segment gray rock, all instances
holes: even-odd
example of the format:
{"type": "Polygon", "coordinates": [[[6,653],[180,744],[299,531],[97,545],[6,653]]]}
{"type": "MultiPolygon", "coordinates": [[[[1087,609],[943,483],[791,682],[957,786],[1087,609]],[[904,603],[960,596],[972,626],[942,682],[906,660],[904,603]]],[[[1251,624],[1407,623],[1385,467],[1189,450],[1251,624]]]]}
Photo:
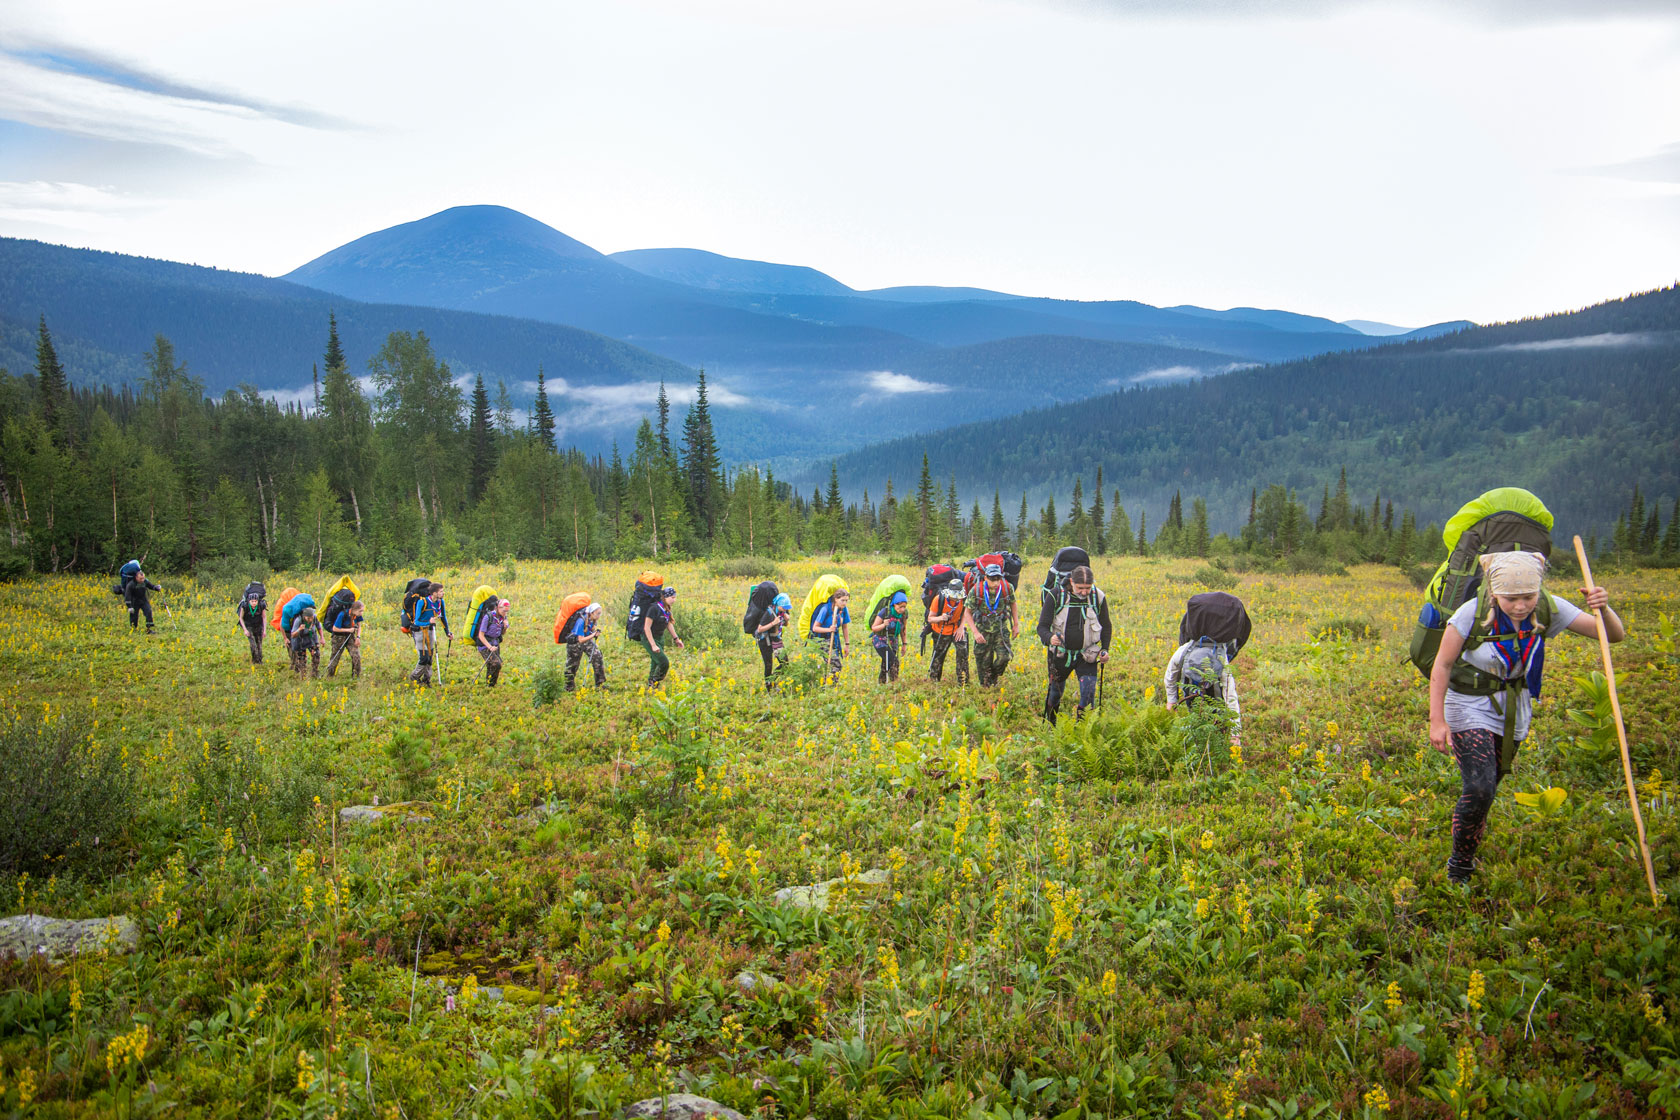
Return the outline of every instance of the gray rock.
{"type": "Polygon", "coordinates": [[[76,920],[27,914],[0,919],[0,957],[23,958],[40,953],[55,961],[84,952],[128,952],[138,948],[139,932],[133,920],[126,916],[76,920]]]}
{"type": "Polygon", "coordinates": [[[846,892],[857,891],[870,891],[890,885],[891,873],[888,869],[875,868],[863,872],[849,879],[836,878],[814,884],[781,888],[775,892],[774,900],[777,905],[791,905],[797,908],[813,908],[826,911],[831,893],[838,888],[846,892]]]}
{"type": "Polygon", "coordinates": [[[705,1117],[718,1117],[724,1120],[746,1120],[742,1114],[707,1098],[687,1093],[673,1093],[665,1096],[648,1098],[625,1107],[619,1115],[626,1120],[694,1120],[705,1117]]]}
{"type": "Polygon", "coordinates": [[[420,823],[432,821],[431,816],[410,811],[425,806],[424,802],[400,802],[384,805],[363,805],[342,807],[339,812],[339,822],[346,824],[375,823],[387,820],[401,820],[408,823],[420,823]]]}
{"type": "Polygon", "coordinates": [[[779,983],[777,978],[764,972],[745,970],[735,976],[734,983],[741,992],[748,994],[761,990],[767,990],[775,988],[779,983]]]}

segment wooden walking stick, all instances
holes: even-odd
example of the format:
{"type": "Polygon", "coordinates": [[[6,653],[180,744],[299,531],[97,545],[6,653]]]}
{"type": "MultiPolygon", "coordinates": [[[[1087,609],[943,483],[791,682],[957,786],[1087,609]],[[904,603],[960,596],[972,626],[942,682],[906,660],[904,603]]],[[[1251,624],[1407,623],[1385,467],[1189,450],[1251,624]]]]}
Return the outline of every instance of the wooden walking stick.
{"type": "MultiPolygon", "coordinates": [[[[1660,898],[1635,786],[1626,734],[1617,691],[1614,671],[1603,611],[1595,609],[1594,614],[1597,621],[1600,650],[1617,732],[1625,780],[1646,876],[1654,905],[1660,905],[1660,898]]],[[[1573,539],[1585,586],[1590,589],[1595,586],[1581,537],[1577,534],[1573,539]]]]}

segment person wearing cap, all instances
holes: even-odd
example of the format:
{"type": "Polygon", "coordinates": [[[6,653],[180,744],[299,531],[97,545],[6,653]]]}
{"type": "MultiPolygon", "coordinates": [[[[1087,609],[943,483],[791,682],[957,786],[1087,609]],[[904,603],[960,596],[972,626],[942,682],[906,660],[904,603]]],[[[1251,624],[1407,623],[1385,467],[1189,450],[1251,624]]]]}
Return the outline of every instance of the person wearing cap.
{"type": "Polygon", "coordinates": [[[500,647],[508,629],[508,617],[510,609],[510,601],[504,597],[500,599],[491,615],[479,626],[477,640],[478,651],[485,664],[488,687],[495,687],[503,666],[500,647]]]}
{"type": "Polygon", "coordinates": [[[1015,597],[1000,564],[985,564],[981,580],[968,592],[964,606],[963,628],[974,640],[975,669],[979,684],[984,688],[999,688],[1011,657],[1010,640],[1019,634],[1019,624],[1015,597]]]}
{"type": "Polygon", "coordinates": [[[788,659],[783,636],[785,627],[791,616],[792,600],[786,593],[779,593],[772,601],[770,609],[765,611],[760,625],[755,629],[754,634],[763,663],[765,688],[768,693],[775,690],[777,670],[786,666],[788,659]]]}
{"type": "Polygon", "coordinates": [[[292,669],[300,678],[308,667],[312,678],[319,677],[320,664],[321,627],[314,607],[306,607],[298,613],[287,636],[289,645],[292,669]]]}
{"type": "Polygon", "coordinates": [[[592,602],[569,621],[566,637],[567,655],[564,686],[569,693],[575,691],[576,676],[583,660],[587,657],[593,672],[594,686],[598,689],[604,686],[606,679],[603,656],[599,647],[600,622],[603,607],[598,603],[592,602]]]}
{"type": "Polygon", "coordinates": [[[650,657],[650,666],[647,684],[650,688],[656,686],[663,681],[670,669],[669,659],[659,641],[668,630],[675,648],[682,649],[684,645],[675,627],[670,602],[677,595],[674,587],[665,587],[658,598],[647,609],[642,620],[643,641],[650,657]]]}
{"type": "Polygon", "coordinates": [[[969,639],[962,625],[965,612],[963,592],[958,588],[947,586],[935,598],[928,616],[928,623],[934,638],[929,674],[929,680],[940,681],[947,656],[954,647],[956,653],[956,680],[959,685],[966,684],[969,677],[969,639]]]}
{"type": "Polygon", "coordinates": [[[1535,552],[1512,551],[1482,555],[1483,583],[1482,592],[1458,608],[1448,620],[1429,682],[1429,739],[1435,750],[1455,757],[1462,775],[1462,791],[1452,814],[1452,846],[1446,869],[1450,883],[1468,883],[1499,781],[1509,772],[1518,746],[1528,735],[1533,701],[1540,693],[1546,639],[1568,631],[1597,641],[1600,634],[1594,611],[1602,609],[1607,640],[1618,643],[1626,636],[1622,621],[1610,607],[1603,587],[1582,588],[1586,611],[1543,590],[1545,559],[1535,552]]]}

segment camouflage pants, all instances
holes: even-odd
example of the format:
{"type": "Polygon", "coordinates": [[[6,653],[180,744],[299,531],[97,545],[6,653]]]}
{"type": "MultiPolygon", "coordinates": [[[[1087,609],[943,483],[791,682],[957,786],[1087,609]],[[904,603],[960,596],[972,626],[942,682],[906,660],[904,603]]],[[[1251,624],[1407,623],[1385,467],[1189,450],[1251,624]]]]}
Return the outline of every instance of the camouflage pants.
{"type": "Polygon", "coordinates": [[[966,640],[958,640],[956,636],[934,633],[933,648],[929,676],[931,680],[941,681],[945,660],[954,647],[956,654],[956,679],[959,685],[967,683],[969,676],[969,661],[970,643],[966,640]]]}
{"type": "Polygon", "coordinates": [[[327,669],[327,676],[332,677],[343,654],[348,650],[350,657],[350,665],[353,678],[359,678],[361,670],[361,653],[359,636],[354,633],[342,634],[334,633],[332,637],[332,650],[327,669]]]}
{"type": "Polygon", "coordinates": [[[1004,630],[995,634],[985,635],[985,642],[975,642],[974,649],[976,675],[980,686],[987,688],[996,688],[1001,686],[1002,679],[1011,659],[1010,635],[1004,630]]]}
{"type": "Polygon", "coordinates": [[[584,659],[587,658],[593,671],[594,687],[599,688],[605,684],[606,679],[603,656],[596,641],[584,642],[573,641],[568,642],[565,677],[565,686],[567,691],[575,691],[576,677],[584,659]]]}
{"type": "Polygon", "coordinates": [[[293,646],[291,653],[291,668],[301,677],[308,667],[311,677],[319,677],[320,671],[320,650],[317,643],[305,646],[293,646]]]}

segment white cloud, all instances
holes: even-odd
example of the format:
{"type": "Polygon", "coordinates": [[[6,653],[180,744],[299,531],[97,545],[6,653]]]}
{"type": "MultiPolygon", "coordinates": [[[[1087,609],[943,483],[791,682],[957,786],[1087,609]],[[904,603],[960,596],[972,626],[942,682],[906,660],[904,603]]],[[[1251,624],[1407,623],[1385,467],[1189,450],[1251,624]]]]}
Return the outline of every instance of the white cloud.
{"type": "Polygon", "coordinates": [[[1182,365],[1157,368],[1140,373],[1128,379],[1132,383],[1167,382],[1186,380],[1203,376],[1206,371],[1194,366],[1182,365]]]}
{"type": "Polygon", "coordinates": [[[925,381],[903,374],[884,370],[870,372],[864,375],[869,387],[880,393],[895,395],[914,393],[936,393],[949,391],[951,387],[945,384],[925,381]]]}
{"type": "Polygon", "coordinates": [[[0,181],[0,221],[12,221],[46,225],[79,230],[95,230],[115,228],[125,214],[155,205],[147,201],[131,197],[111,188],[72,182],[37,181],[24,182],[0,181]]]}
{"type": "Polygon", "coordinates": [[[1486,347],[1454,349],[1448,353],[1518,352],[1537,352],[1618,348],[1654,345],[1673,335],[1656,332],[1606,332],[1600,334],[1502,344],[1486,347]]]}
{"type": "Polygon", "coordinates": [[[293,405],[301,405],[307,413],[313,411],[315,390],[313,385],[308,385],[295,389],[269,389],[259,390],[260,396],[272,400],[283,408],[293,405]]]}

